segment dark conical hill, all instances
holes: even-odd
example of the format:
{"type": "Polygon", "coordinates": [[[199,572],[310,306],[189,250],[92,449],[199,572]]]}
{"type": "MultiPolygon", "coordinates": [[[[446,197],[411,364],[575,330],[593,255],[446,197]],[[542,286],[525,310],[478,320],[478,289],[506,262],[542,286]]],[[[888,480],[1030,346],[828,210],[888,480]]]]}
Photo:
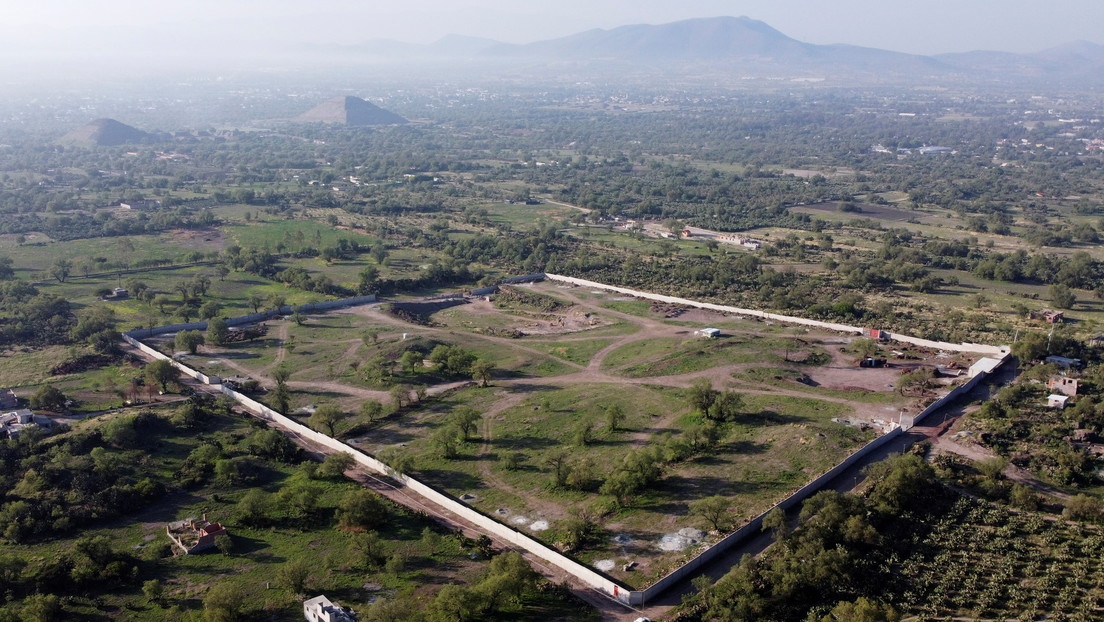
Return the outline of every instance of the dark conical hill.
{"type": "Polygon", "coordinates": [[[352,96],[344,96],[327,101],[299,116],[297,120],[303,122],[317,122],[359,126],[403,124],[408,122],[405,118],[383,109],[358,97],[352,96]]]}

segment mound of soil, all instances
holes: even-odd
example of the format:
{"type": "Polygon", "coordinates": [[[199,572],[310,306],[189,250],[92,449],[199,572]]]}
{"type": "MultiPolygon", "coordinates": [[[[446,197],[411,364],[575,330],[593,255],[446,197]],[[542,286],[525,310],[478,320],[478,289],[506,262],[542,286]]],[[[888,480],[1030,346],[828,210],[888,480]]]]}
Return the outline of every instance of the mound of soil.
{"type": "Polygon", "coordinates": [[[116,357],[104,354],[87,354],[60,363],[49,370],[50,374],[55,376],[79,373],[112,364],[118,359],[116,357]]]}

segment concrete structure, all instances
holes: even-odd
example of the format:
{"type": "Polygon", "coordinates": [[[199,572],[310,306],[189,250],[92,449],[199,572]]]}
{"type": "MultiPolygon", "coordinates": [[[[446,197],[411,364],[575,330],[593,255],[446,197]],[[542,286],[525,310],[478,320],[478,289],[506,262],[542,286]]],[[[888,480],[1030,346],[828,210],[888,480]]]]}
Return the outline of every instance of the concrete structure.
{"type": "Polygon", "coordinates": [[[1003,359],[988,357],[983,357],[972,364],[969,369],[968,376],[971,378],[983,373],[990,373],[1003,363],[1003,359]]]}
{"type": "Polygon", "coordinates": [[[303,602],[304,618],[309,622],[356,622],[356,616],[349,610],[333,603],[324,595],[320,595],[303,602]]]}
{"type": "Polygon", "coordinates": [[[1055,355],[1047,356],[1044,361],[1045,363],[1054,364],[1063,369],[1080,369],[1082,364],[1081,360],[1076,358],[1071,358],[1055,355]]]}
{"type": "Polygon", "coordinates": [[[53,426],[53,422],[50,418],[40,415],[34,415],[32,411],[28,409],[22,409],[0,414],[0,435],[9,438],[17,438],[21,432],[27,428],[36,427],[46,430],[50,430],[53,426]]]}
{"type": "Polygon", "coordinates": [[[202,552],[215,547],[215,538],[221,535],[228,535],[227,531],[220,523],[207,521],[205,513],[200,520],[191,519],[166,525],[166,532],[171,541],[185,554],[192,554],[202,552]]]}
{"type": "Polygon", "coordinates": [[[720,336],[721,332],[718,328],[704,328],[697,331],[696,332],[697,335],[708,338],[717,338],[720,336]]]}
{"type": "Polygon", "coordinates": [[[1079,383],[1077,379],[1061,376],[1053,376],[1048,379],[1047,388],[1054,392],[1066,395],[1072,397],[1078,395],[1078,387],[1079,383]]]}
{"type": "Polygon", "coordinates": [[[1052,394],[1047,396],[1047,405],[1049,408],[1064,409],[1067,404],[1070,397],[1066,395],[1056,394],[1052,394]]]}

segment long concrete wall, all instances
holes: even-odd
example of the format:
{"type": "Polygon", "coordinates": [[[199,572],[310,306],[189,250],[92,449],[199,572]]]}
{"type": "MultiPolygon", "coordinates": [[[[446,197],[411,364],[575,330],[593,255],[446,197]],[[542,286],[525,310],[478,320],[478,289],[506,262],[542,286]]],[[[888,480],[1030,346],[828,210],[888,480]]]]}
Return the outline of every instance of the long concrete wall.
{"type": "MultiPolygon", "coordinates": [[[[219,389],[258,416],[296,435],[333,450],[348,453],[359,464],[375,472],[390,476],[415,493],[508,542],[567,572],[588,586],[628,605],[642,606],[731,548],[758,533],[768,510],[644,590],[630,590],[609,578],[545,545],[531,537],[486,515],[414,478],[394,471],[375,458],[353,447],[311,429],[226,386],[219,389]]],[[[830,329],[861,334],[861,328],[700,302],[673,297],[656,295],[558,275],[546,275],[550,279],[586,287],[598,288],[647,299],[830,329]]],[[[904,430],[897,428],[871,441],[846,459],[779,502],[775,507],[788,510],[824,487],[841,473],[902,434],[904,430]]],[[[180,330],[181,324],[150,331],[133,331],[124,335],[126,341],[153,357],[170,360],[182,372],[207,384],[221,384],[220,378],[207,376],[180,363],[140,342],[135,334],[158,334],[180,330]]],[[[973,388],[989,374],[982,372],[926,408],[915,419],[916,423],[973,388]]],[[[975,344],[950,344],[917,340],[930,347],[948,350],[976,352],[975,344]]],[[[327,309],[375,302],[375,296],[324,302],[327,309]]],[[[1010,357],[1005,349],[980,345],[985,353],[998,355],[1002,364],[1010,357]]],[[[534,275],[527,275],[525,280],[533,280],[534,275]]],[[[244,317],[234,323],[245,323],[244,317]]]]}
{"type": "Polygon", "coordinates": [[[230,397],[259,417],[269,421],[291,433],[333,450],[348,453],[359,464],[379,474],[387,475],[400,482],[410,490],[517,547],[521,548],[570,574],[587,585],[626,604],[630,603],[631,590],[556,551],[521,532],[484,515],[459,501],[407,475],[395,472],[380,461],[355,448],[314,430],[226,386],[216,377],[209,377],[176,361],[127,334],[123,336],[127,342],[154,358],[168,360],[184,373],[207,384],[219,384],[221,392],[230,397]]]}
{"type": "MultiPolygon", "coordinates": [[[[727,313],[737,314],[788,323],[822,328],[847,333],[862,334],[865,329],[838,323],[826,322],[809,319],[723,305],[696,301],[677,297],[656,294],[570,277],[550,273],[545,275],[547,279],[579,286],[606,290],[645,299],[706,309],[727,313]]],[[[981,344],[940,342],[900,335],[890,334],[890,339],[916,345],[950,351],[982,353],[993,355],[1001,355],[1007,352],[1006,348],[981,344]]]]}

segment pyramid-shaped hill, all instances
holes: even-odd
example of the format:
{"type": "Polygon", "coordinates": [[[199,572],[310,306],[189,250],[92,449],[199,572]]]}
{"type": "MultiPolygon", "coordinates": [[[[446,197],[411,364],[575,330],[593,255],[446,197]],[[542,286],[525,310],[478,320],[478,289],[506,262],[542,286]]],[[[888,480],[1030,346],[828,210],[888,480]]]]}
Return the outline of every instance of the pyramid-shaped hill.
{"type": "Polygon", "coordinates": [[[360,98],[353,96],[344,96],[327,101],[299,116],[297,120],[301,122],[317,122],[357,126],[387,125],[409,123],[406,119],[360,98]]]}
{"type": "Polygon", "coordinates": [[[79,145],[106,146],[148,142],[153,139],[153,135],[113,119],[103,118],[73,130],[61,138],[60,142],[79,145]]]}

